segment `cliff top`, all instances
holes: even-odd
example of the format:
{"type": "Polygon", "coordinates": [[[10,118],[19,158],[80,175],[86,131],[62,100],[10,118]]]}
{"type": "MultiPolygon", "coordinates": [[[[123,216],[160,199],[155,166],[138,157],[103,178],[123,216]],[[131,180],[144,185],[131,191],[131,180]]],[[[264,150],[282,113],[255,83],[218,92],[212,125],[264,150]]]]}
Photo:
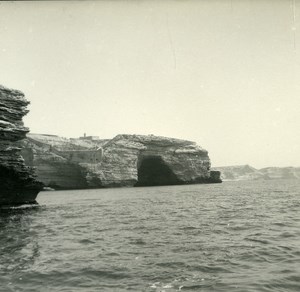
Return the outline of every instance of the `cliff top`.
{"type": "Polygon", "coordinates": [[[182,148],[182,151],[197,151],[207,152],[206,150],[196,144],[195,142],[181,139],[160,136],[150,135],[121,134],[120,134],[111,139],[106,139],[92,140],[76,138],[70,138],[60,137],[55,135],[41,134],[33,134],[31,133],[27,135],[28,138],[36,141],[45,145],[50,145],[60,150],[80,150],[89,149],[97,147],[101,147],[106,148],[110,147],[115,146],[138,149],[144,149],[146,145],[156,147],[165,147],[182,148]]]}
{"type": "Polygon", "coordinates": [[[148,135],[128,134],[120,134],[118,135],[112,139],[112,141],[119,140],[123,139],[136,141],[142,143],[159,143],[170,144],[175,145],[173,144],[186,145],[195,145],[196,143],[192,141],[185,140],[176,138],[172,138],[163,136],[149,135],[148,135]]]}
{"type": "Polygon", "coordinates": [[[18,106],[23,106],[21,107],[27,106],[30,102],[25,99],[25,97],[24,93],[20,91],[15,89],[11,89],[0,85],[0,100],[3,100],[13,102],[9,105],[11,109],[14,109],[15,107],[14,102],[16,102],[18,106]]]}
{"type": "Polygon", "coordinates": [[[2,85],[0,85],[0,90],[5,92],[10,93],[17,95],[21,95],[24,96],[24,93],[19,90],[9,88],[5,87],[2,85]]]}

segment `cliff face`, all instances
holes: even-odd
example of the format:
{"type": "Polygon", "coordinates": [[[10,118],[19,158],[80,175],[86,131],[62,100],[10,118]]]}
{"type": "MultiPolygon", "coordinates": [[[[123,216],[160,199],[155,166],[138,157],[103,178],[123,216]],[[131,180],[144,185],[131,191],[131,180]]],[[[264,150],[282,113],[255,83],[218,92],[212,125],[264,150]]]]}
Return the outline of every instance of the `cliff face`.
{"type": "Polygon", "coordinates": [[[20,145],[17,141],[24,139],[26,134],[29,130],[23,126],[22,118],[27,112],[26,107],[29,102],[25,100],[24,95],[22,92],[15,90],[11,90],[4,87],[0,86],[0,205],[5,204],[9,204],[30,203],[35,202],[35,199],[42,185],[35,180],[32,169],[29,167],[25,166],[23,158],[20,155],[20,145]]]}
{"type": "Polygon", "coordinates": [[[29,135],[23,153],[28,165],[36,166],[38,178],[47,186],[58,188],[112,187],[117,186],[144,186],[220,182],[220,172],[210,172],[210,160],[206,151],[193,142],[177,139],[163,137],[136,135],[119,135],[111,140],[86,141],[82,139],[68,139],[46,135],[29,135]]]}
{"type": "MultiPolygon", "coordinates": [[[[85,170],[77,164],[73,163],[61,155],[59,151],[52,145],[57,143],[55,136],[45,136],[45,141],[38,139],[35,134],[32,140],[30,133],[27,138],[22,142],[23,146],[21,153],[25,161],[26,165],[35,167],[35,171],[39,181],[40,181],[46,186],[61,189],[80,189],[88,187],[85,177],[86,175],[85,170]]],[[[68,150],[71,144],[66,144],[65,146],[68,150]]]]}
{"type": "Polygon", "coordinates": [[[220,171],[222,180],[226,181],[226,180],[230,181],[243,180],[259,180],[282,179],[300,179],[300,168],[290,167],[269,167],[260,169],[256,169],[248,165],[239,165],[235,166],[217,167],[213,169],[220,171]]]}

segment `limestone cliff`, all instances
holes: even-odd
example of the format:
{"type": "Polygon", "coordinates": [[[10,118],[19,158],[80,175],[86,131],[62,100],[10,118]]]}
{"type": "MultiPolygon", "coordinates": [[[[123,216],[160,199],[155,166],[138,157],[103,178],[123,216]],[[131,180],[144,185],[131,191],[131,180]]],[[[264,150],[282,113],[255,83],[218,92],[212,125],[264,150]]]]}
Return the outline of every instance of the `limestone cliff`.
{"type": "Polygon", "coordinates": [[[36,181],[33,174],[33,170],[29,167],[25,166],[23,158],[20,155],[20,149],[18,141],[24,139],[26,134],[29,130],[23,125],[22,118],[28,112],[26,108],[29,102],[25,100],[23,93],[17,90],[13,90],[0,86],[0,205],[6,204],[25,203],[30,203],[35,202],[35,199],[38,193],[41,188],[41,184],[36,181]]]}
{"type": "Polygon", "coordinates": [[[219,171],[211,172],[208,152],[193,142],[184,140],[148,135],[119,135],[110,140],[97,140],[91,141],[83,139],[69,139],[48,135],[29,135],[22,153],[28,165],[36,166],[38,177],[45,185],[59,189],[125,186],[147,186],[181,184],[221,182],[219,171]]]}

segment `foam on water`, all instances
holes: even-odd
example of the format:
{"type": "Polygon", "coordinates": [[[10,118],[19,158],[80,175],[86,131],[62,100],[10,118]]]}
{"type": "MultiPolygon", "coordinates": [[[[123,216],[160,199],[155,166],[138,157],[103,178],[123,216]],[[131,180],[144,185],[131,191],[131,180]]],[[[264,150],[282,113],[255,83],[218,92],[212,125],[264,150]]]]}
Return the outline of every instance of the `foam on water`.
{"type": "Polygon", "coordinates": [[[12,205],[6,205],[0,206],[0,210],[15,210],[30,209],[37,208],[40,206],[36,203],[34,204],[28,204],[12,205]]]}

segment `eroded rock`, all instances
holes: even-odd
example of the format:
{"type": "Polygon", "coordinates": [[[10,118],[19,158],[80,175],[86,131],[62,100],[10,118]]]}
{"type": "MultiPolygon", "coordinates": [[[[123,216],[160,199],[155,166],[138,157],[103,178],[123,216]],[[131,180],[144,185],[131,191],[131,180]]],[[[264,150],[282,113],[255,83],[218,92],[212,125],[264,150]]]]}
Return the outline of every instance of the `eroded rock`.
{"type": "Polygon", "coordinates": [[[221,182],[219,172],[210,172],[210,160],[207,151],[193,142],[184,140],[150,135],[119,135],[110,140],[101,140],[87,141],[80,139],[69,139],[56,136],[29,134],[24,151],[24,157],[28,164],[36,167],[38,177],[46,186],[61,189],[103,187],[140,186],[146,186],[203,183],[221,182]],[[72,168],[73,172],[68,169],[72,168]]]}
{"type": "Polygon", "coordinates": [[[23,93],[17,90],[10,89],[0,86],[0,205],[7,204],[11,204],[34,203],[37,195],[41,188],[41,184],[36,181],[33,173],[33,169],[25,165],[22,157],[20,154],[20,144],[17,142],[24,139],[29,130],[23,125],[22,118],[29,112],[26,108],[29,103],[25,98],[23,93]]]}

